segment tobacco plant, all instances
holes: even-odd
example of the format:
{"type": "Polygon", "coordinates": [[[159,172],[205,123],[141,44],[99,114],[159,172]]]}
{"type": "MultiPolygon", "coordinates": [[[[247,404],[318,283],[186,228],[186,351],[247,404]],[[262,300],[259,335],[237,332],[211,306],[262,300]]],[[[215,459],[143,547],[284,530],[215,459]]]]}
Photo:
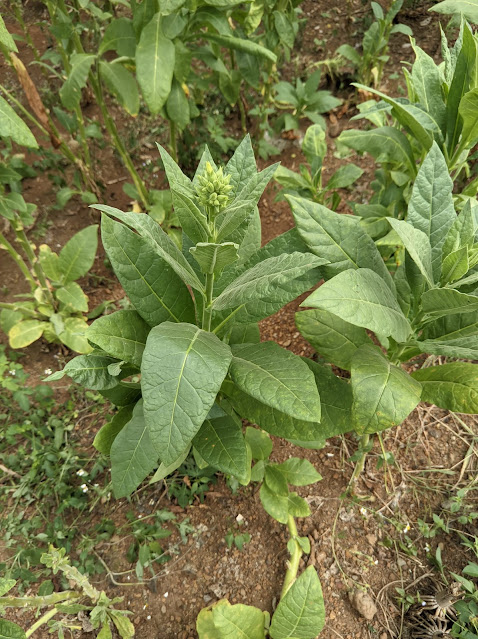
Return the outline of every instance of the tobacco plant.
{"type": "MultiPolygon", "coordinates": [[[[392,98],[374,89],[366,88],[382,100],[378,103],[372,102],[362,106],[360,117],[369,120],[373,127],[369,130],[347,130],[340,135],[339,142],[357,151],[370,153],[381,166],[372,185],[375,192],[369,203],[383,207],[370,208],[367,217],[378,218],[391,214],[395,217],[404,217],[418,167],[434,143],[438,145],[445,159],[446,167],[457,187],[456,201],[461,208],[468,198],[474,198],[478,190],[478,177],[465,184],[470,171],[469,155],[478,138],[476,115],[478,107],[478,80],[473,70],[478,62],[478,39],[465,21],[454,47],[449,47],[442,33],[442,53],[444,61],[441,65],[436,65],[433,59],[412,41],[415,57],[411,70],[403,69],[408,89],[408,98],[392,98]]],[[[389,229],[383,225],[373,237],[382,237],[389,229]]]]}
{"type": "MultiPolygon", "coordinates": [[[[241,418],[247,418],[274,434],[308,446],[323,445],[328,435],[345,427],[331,419],[327,410],[321,415],[321,404],[315,375],[301,358],[271,342],[260,343],[257,322],[275,312],[309,288],[318,278],[317,268],[327,261],[309,253],[295,231],[287,232],[260,248],[260,223],[256,203],[277,167],[273,165],[258,173],[249,137],[245,138],[225,167],[217,168],[206,149],[193,180],[185,176],[166,151],[160,148],[172,194],[174,207],[183,230],[181,251],[150,216],[123,212],[108,206],[94,205],[102,211],[102,237],[104,248],[134,310],[122,310],[98,319],[87,330],[87,338],[94,348],[93,353],[73,359],[49,380],[56,380],[67,374],[76,381],[101,392],[121,409],[96,437],[95,446],[111,455],[113,489],[117,497],[130,494],[148,474],[157,469],[153,480],[163,479],[181,464],[192,448],[210,466],[235,477],[243,485],[250,479],[250,452],[242,433],[241,418]],[[141,373],[141,379],[126,380],[129,376],[141,373]]],[[[331,405],[341,395],[341,385],[331,385],[326,389],[331,405]]]]}
{"type": "Polygon", "coordinates": [[[385,15],[382,8],[377,2],[371,2],[371,7],[375,20],[363,35],[361,53],[349,44],[341,45],[335,52],[353,64],[358,81],[366,85],[379,86],[382,78],[385,65],[389,59],[388,51],[390,37],[397,32],[412,36],[411,28],[403,24],[393,23],[403,4],[403,0],[394,0],[385,15]]]}
{"type": "MultiPolygon", "coordinates": [[[[476,288],[478,280],[477,204],[470,199],[458,217],[455,212],[452,193],[453,183],[447,172],[445,160],[437,144],[433,145],[419,171],[411,194],[406,221],[387,218],[401,248],[401,260],[393,278],[389,273],[375,244],[356,218],[337,214],[323,206],[304,199],[288,196],[299,233],[311,251],[330,261],[320,269],[326,281],[300,305],[311,309],[297,313],[296,322],[300,331],[324,359],[350,372],[350,389],[353,399],[350,424],[361,438],[361,451],[367,451],[370,436],[403,422],[421,400],[452,411],[474,414],[478,412],[478,366],[468,360],[477,360],[478,300],[476,288]],[[441,366],[437,357],[452,358],[441,366]],[[421,354],[430,355],[424,366],[421,354]]],[[[364,455],[356,466],[355,479],[363,466],[364,455]]]]}
{"type": "Polygon", "coordinates": [[[283,187],[276,199],[283,199],[286,194],[304,197],[328,206],[335,210],[338,206],[341,199],[336,189],[346,188],[350,186],[363,174],[363,170],[354,164],[349,163],[335,171],[324,184],[323,177],[323,164],[327,150],[325,129],[320,124],[314,124],[307,129],[302,145],[302,151],[310,166],[301,164],[298,173],[280,165],[274,175],[274,179],[283,187]]]}

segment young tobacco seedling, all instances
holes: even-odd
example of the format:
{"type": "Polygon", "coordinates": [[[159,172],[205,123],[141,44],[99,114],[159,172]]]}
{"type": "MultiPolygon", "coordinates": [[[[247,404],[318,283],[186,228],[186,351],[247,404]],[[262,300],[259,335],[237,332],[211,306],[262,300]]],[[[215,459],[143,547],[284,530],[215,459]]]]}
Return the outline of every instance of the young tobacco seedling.
{"type": "Polygon", "coordinates": [[[375,20],[364,34],[362,41],[362,53],[350,45],[344,44],[337,49],[336,53],[351,62],[355,68],[359,82],[376,87],[380,85],[385,65],[389,59],[388,51],[390,37],[395,33],[400,33],[412,36],[412,31],[408,26],[401,24],[394,24],[394,19],[403,5],[403,0],[394,0],[385,15],[382,8],[378,2],[371,2],[371,7],[375,20]]]}
{"type": "MultiPolygon", "coordinates": [[[[470,172],[469,156],[478,138],[476,115],[478,107],[478,78],[471,71],[478,62],[478,36],[474,35],[469,25],[463,21],[459,36],[453,47],[449,46],[442,32],[442,49],[443,63],[439,65],[426,53],[412,41],[415,57],[411,70],[403,69],[408,91],[408,98],[393,98],[377,90],[358,85],[380,97],[380,102],[371,101],[362,105],[359,117],[368,119],[374,127],[369,130],[346,130],[340,136],[337,141],[359,152],[368,152],[381,166],[372,187],[375,192],[368,208],[362,207],[363,215],[378,221],[390,214],[398,218],[405,216],[413,182],[417,173],[417,165],[421,164],[434,143],[438,145],[445,159],[447,169],[456,184],[455,197],[460,208],[464,205],[468,198],[475,198],[478,191],[478,177],[465,184],[470,172]]],[[[386,234],[386,226],[374,224],[370,230],[375,240],[386,234]]]]}
{"type": "Polygon", "coordinates": [[[261,482],[260,497],[265,510],[276,520],[288,526],[289,538],[287,546],[290,556],[279,603],[272,617],[258,608],[241,604],[232,605],[226,600],[221,600],[212,606],[201,611],[197,620],[197,631],[200,639],[225,639],[234,635],[234,630],[240,626],[245,636],[260,639],[285,639],[290,636],[314,639],[324,627],[325,613],[321,585],[314,566],[310,566],[297,578],[301,554],[310,554],[310,542],[308,537],[299,537],[294,517],[306,517],[311,513],[307,502],[296,493],[289,491],[289,485],[304,486],[320,481],[321,477],[309,461],[293,457],[280,464],[268,461],[273,447],[271,439],[264,431],[248,427],[245,436],[255,463],[252,469],[251,480],[261,482]]]}
{"type": "MultiPolygon", "coordinates": [[[[243,437],[241,417],[249,419],[271,433],[308,446],[322,446],[329,435],[345,427],[331,419],[328,412],[321,417],[321,403],[314,374],[301,358],[271,342],[260,343],[257,321],[274,313],[317,281],[319,267],[328,261],[311,254],[293,229],[260,248],[260,223],[257,202],[277,167],[271,166],[258,173],[250,140],[246,136],[226,166],[218,169],[206,149],[193,180],[188,179],[164,149],[159,148],[170,185],[174,207],[182,228],[182,250],[145,214],[125,213],[108,206],[94,205],[102,211],[102,241],[111,263],[135,310],[122,310],[98,319],[87,330],[87,338],[94,346],[94,352],[71,360],[63,370],[49,377],[52,382],[66,374],[83,385],[99,391],[121,408],[112,421],[100,430],[95,440],[96,447],[111,456],[113,489],[117,497],[127,496],[156,468],[155,480],[163,479],[181,465],[191,448],[210,466],[247,484],[250,478],[250,449],[243,437]],[[141,378],[126,382],[128,376],[141,373],[141,378]]],[[[339,401],[341,389],[333,386],[325,390],[330,404],[339,401]]]]}
{"type": "Polygon", "coordinates": [[[327,150],[324,128],[318,124],[314,124],[307,129],[302,145],[302,150],[310,166],[301,164],[299,174],[281,165],[275,172],[274,179],[285,188],[279,193],[276,199],[281,201],[286,194],[308,198],[319,203],[324,204],[334,210],[338,207],[341,199],[336,189],[349,187],[363,174],[363,170],[354,164],[349,163],[335,171],[325,185],[323,181],[323,163],[327,150]]]}
{"type": "Polygon", "coordinates": [[[92,350],[84,336],[87,325],[86,319],[83,314],[88,312],[88,299],[76,280],[85,275],[92,266],[97,248],[97,225],[92,225],[75,234],[62,249],[59,254],[54,253],[48,245],[42,245],[35,254],[35,246],[28,238],[24,229],[32,224],[35,205],[26,203],[21,195],[16,192],[4,193],[0,192],[0,215],[9,221],[17,242],[23,251],[23,256],[0,232],[0,247],[6,250],[24,276],[30,290],[28,294],[22,295],[27,301],[0,302],[0,326],[9,338],[9,343],[12,348],[23,348],[43,336],[49,342],[62,343],[72,350],[81,353],[86,353],[92,350]]]}
{"type": "Polygon", "coordinates": [[[370,435],[401,423],[421,400],[452,411],[474,414],[478,412],[478,366],[468,361],[453,361],[440,365],[427,366],[409,373],[402,366],[420,354],[477,360],[478,298],[475,287],[478,281],[477,204],[469,200],[459,216],[455,213],[452,191],[453,185],[440,149],[435,143],[421,166],[411,194],[406,221],[387,218],[401,248],[401,262],[392,279],[374,242],[354,217],[340,215],[319,204],[288,195],[299,233],[310,249],[330,261],[320,269],[325,282],[301,304],[310,309],[296,314],[296,323],[301,333],[327,361],[351,372],[352,424],[361,441],[362,456],[357,464],[355,476],[360,472],[370,435]],[[382,348],[375,345],[366,330],[374,332],[382,348]]]}
{"type": "Polygon", "coordinates": [[[321,115],[340,105],[342,101],[334,97],[329,90],[318,90],[322,72],[318,69],[304,82],[298,77],[294,85],[285,81],[278,82],[273,88],[275,92],[275,104],[281,109],[292,110],[292,113],[285,113],[277,119],[276,128],[287,131],[299,128],[299,120],[306,117],[314,123],[325,125],[324,119],[321,115]]]}

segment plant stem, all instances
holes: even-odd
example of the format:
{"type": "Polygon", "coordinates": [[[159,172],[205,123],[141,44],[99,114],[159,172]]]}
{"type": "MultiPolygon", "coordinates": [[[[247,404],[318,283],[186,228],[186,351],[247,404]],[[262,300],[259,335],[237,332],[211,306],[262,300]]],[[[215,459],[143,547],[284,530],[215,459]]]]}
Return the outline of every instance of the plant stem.
{"type": "Polygon", "coordinates": [[[20,307],[14,303],[8,303],[0,302],[0,309],[4,309],[19,312],[25,315],[28,315],[33,318],[38,318],[37,314],[34,310],[22,307],[20,307]]]}
{"type": "Polygon", "coordinates": [[[297,527],[294,518],[289,514],[287,524],[291,540],[294,542],[294,549],[291,555],[284,581],[281,593],[281,599],[285,596],[291,586],[296,579],[300,561],[303,552],[297,540],[298,534],[297,527]]]}
{"type": "Polygon", "coordinates": [[[27,266],[25,262],[15,249],[5,237],[0,232],[0,245],[4,247],[10,255],[24,275],[26,280],[29,282],[32,292],[37,288],[37,285],[27,266]]]}
{"type": "Polygon", "coordinates": [[[212,303],[214,281],[214,274],[206,274],[206,293],[204,303],[202,322],[202,329],[206,331],[211,331],[212,309],[211,307],[212,303]]]}
{"type": "Polygon", "coordinates": [[[64,601],[75,599],[77,599],[82,596],[81,593],[73,591],[64,591],[50,594],[51,595],[28,597],[10,597],[8,596],[0,597],[0,606],[5,607],[22,608],[26,606],[31,607],[39,607],[55,605],[64,601]]]}
{"type": "Polygon", "coordinates": [[[55,301],[54,299],[46,277],[41,266],[23,229],[14,229],[17,239],[25,252],[34,272],[38,279],[48,298],[49,302],[54,310],[56,307],[55,301]]]}
{"type": "Polygon", "coordinates": [[[38,628],[45,624],[59,612],[55,607],[46,613],[27,630],[25,635],[28,639],[38,628]]]}
{"type": "Polygon", "coordinates": [[[361,450],[361,456],[357,462],[356,462],[349,486],[353,486],[362,472],[364,468],[367,451],[365,450],[368,446],[370,441],[370,434],[362,434],[359,445],[359,450],[361,450]]]}
{"type": "Polygon", "coordinates": [[[175,122],[169,119],[170,137],[170,145],[171,156],[176,163],[178,162],[177,139],[177,131],[175,122]]]}

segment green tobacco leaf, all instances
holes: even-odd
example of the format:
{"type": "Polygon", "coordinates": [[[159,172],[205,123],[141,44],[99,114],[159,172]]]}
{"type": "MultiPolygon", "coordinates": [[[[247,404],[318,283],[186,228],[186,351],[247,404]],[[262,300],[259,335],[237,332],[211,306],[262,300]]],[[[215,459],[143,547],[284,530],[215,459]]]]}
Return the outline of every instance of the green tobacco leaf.
{"type": "Polygon", "coordinates": [[[452,362],[438,366],[433,366],[413,372],[412,376],[423,385],[421,400],[445,409],[461,413],[474,414],[478,413],[478,368],[476,364],[461,362],[452,362]]]}
{"type": "Polygon", "coordinates": [[[161,16],[158,12],[143,29],[136,50],[136,69],[137,79],[142,91],[146,103],[152,115],[157,115],[166,102],[170,92],[175,66],[175,48],[173,42],[163,35],[161,25],[161,16]]]}
{"type": "Polygon", "coordinates": [[[349,370],[351,359],[357,348],[364,344],[372,343],[365,330],[350,323],[327,311],[319,309],[313,309],[296,313],[295,318],[297,327],[302,335],[317,351],[323,357],[341,368],[349,370]]]}
{"type": "Polygon", "coordinates": [[[275,63],[277,60],[277,56],[270,50],[252,41],[228,35],[215,34],[208,31],[203,33],[204,38],[227,48],[242,51],[255,56],[264,58],[275,63]]]}
{"type": "Polygon", "coordinates": [[[92,207],[120,220],[130,227],[137,231],[149,244],[152,249],[165,261],[186,284],[199,291],[204,292],[204,287],[182,253],[174,242],[149,215],[129,213],[125,213],[113,207],[97,204],[92,207]]]}
{"type": "Polygon", "coordinates": [[[398,343],[406,340],[411,331],[410,324],[403,314],[395,298],[379,276],[369,269],[362,268],[357,270],[346,270],[325,283],[310,295],[300,306],[320,308],[326,310],[357,326],[361,326],[385,336],[392,336],[398,343]]]}
{"type": "Polygon", "coordinates": [[[226,165],[224,174],[231,174],[230,183],[236,193],[239,186],[247,183],[252,176],[257,173],[257,168],[254,153],[251,142],[250,136],[248,133],[236,149],[233,155],[226,165]]]}
{"type": "Polygon", "coordinates": [[[461,144],[466,148],[471,148],[475,144],[478,137],[478,88],[475,88],[464,95],[459,104],[459,114],[463,120],[462,140],[461,144]]]}
{"type": "Polygon", "coordinates": [[[254,607],[241,604],[232,605],[226,600],[220,600],[209,608],[205,608],[201,610],[197,618],[196,627],[199,639],[265,639],[265,622],[266,614],[259,609],[254,607]]]}
{"type": "Polygon", "coordinates": [[[195,242],[207,242],[209,235],[206,217],[194,202],[192,197],[184,187],[178,186],[173,184],[171,191],[174,208],[174,211],[178,217],[181,226],[188,237],[195,242]]]}
{"type": "Polygon", "coordinates": [[[266,297],[278,286],[300,277],[312,269],[325,263],[327,261],[312,255],[295,252],[289,255],[284,255],[269,258],[251,268],[243,273],[234,281],[213,301],[214,310],[220,310],[239,306],[248,302],[266,297]]]}
{"type": "Polygon", "coordinates": [[[77,311],[86,312],[88,311],[88,298],[79,285],[75,282],[69,282],[69,283],[55,291],[55,295],[59,301],[77,311]]]}
{"type": "Polygon", "coordinates": [[[478,0],[444,0],[430,7],[430,11],[435,11],[444,14],[462,14],[466,19],[475,24],[478,24],[478,0]]]}
{"type": "Polygon", "coordinates": [[[289,491],[287,481],[285,475],[278,470],[277,469],[275,464],[269,464],[265,466],[265,476],[264,481],[270,491],[276,495],[284,497],[288,497],[289,491]]]}
{"type": "Polygon", "coordinates": [[[98,225],[92,225],[83,229],[74,235],[61,250],[57,264],[59,270],[61,274],[61,283],[64,285],[76,280],[85,275],[92,267],[96,254],[98,242],[98,225]]]}
{"type": "Polygon", "coordinates": [[[202,273],[211,274],[216,273],[218,276],[222,270],[233,263],[238,260],[238,245],[230,242],[220,244],[208,243],[199,243],[189,250],[200,266],[202,273]]]}
{"type": "Polygon", "coordinates": [[[421,386],[404,371],[389,362],[377,346],[362,346],[355,354],[352,360],[351,379],[353,395],[353,416],[356,432],[360,434],[369,433],[375,433],[401,423],[420,402],[421,386]]]}
{"type": "Polygon", "coordinates": [[[136,116],[139,111],[139,94],[135,78],[126,68],[119,63],[109,63],[102,60],[99,64],[100,77],[110,92],[116,97],[123,108],[132,116],[136,116]]]}
{"type": "Polygon", "coordinates": [[[329,261],[322,269],[326,280],[348,269],[368,268],[379,274],[393,291],[393,282],[381,255],[370,236],[360,226],[358,218],[349,215],[345,216],[332,211],[321,205],[302,198],[286,197],[291,206],[299,234],[313,253],[329,261]]]}
{"type": "Polygon", "coordinates": [[[474,208],[471,204],[471,200],[468,200],[460,214],[455,219],[447,234],[443,247],[443,255],[446,256],[464,246],[471,248],[474,243],[478,219],[475,219],[474,208]]]}
{"type": "Polygon", "coordinates": [[[120,223],[113,220],[106,215],[102,215],[102,241],[115,273],[129,298],[137,311],[151,327],[166,321],[184,322],[193,321],[195,317],[194,304],[187,286],[165,261],[159,257],[149,242],[120,223]]]}
{"type": "Polygon", "coordinates": [[[461,248],[448,254],[443,261],[442,266],[442,271],[441,282],[445,284],[457,281],[463,277],[468,273],[469,268],[468,247],[463,245],[461,248]]]}
{"type": "Polygon", "coordinates": [[[46,322],[42,322],[37,320],[24,320],[14,325],[10,330],[8,334],[10,347],[13,348],[23,348],[31,344],[41,337],[47,325],[46,322]]]}
{"type": "Polygon", "coordinates": [[[264,404],[243,392],[231,382],[227,382],[223,385],[222,390],[230,399],[235,409],[242,418],[247,419],[252,423],[254,423],[270,434],[290,440],[308,442],[313,442],[322,441],[322,446],[325,441],[321,431],[321,424],[300,420],[293,417],[264,404]]]}
{"type": "Polygon", "coordinates": [[[152,442],[149,433],[144,417],[142,399],[134,407],[132,418],[122,429],[113,441],[110,452],[111,462],[111,474],[114,494],[117,499],[130,495],[146,477],[158,465],[158,455],[152,442]]]}
{"type": "Polygon", "coordinates": [[[272,491],[268,484],[264,482],[261,486],[260,491],[260,496],[261,502],[264,508],[269,515],[281,523],[286,524],[288,520],[289,514],[295,517],[306,517],[310,515],[310,509],[306,501],[300,497],[294,492],[290,493],[286,496],[278,494],[272,491]]]}
{"type": "Polygon", "coordinates": [[[136,47],[136,39],[134,29],[131,20],[125,17],[121,17],[111,21],[105,30],[103,38],[100,44],[98,53],[101,57],[106,51],[115,50],[119,56],[134,58],[136,47]]]}
{"type": "Polygon", "coordinates": [[[272,452],[273,444],[268,434],[258,429],[251,427],[247,427],[246,430],[245,439],[247,443],[251,448],[252,458],[257,461],[262,460],[267,460],[272,452]]]}
{"type": "Polygon", "coordinates": [[[97,355],[95,352],[90,354],[77,356],[68,362],[63,369],[47,377],[44,381],[54,381],[60,379],[66,374],[77,383],[89,389],[96,390],[107,390],[115,387],[118,383],[118,378],[109,373],[108,367],[117,360],[105,355],[97,355]]]}
{"type": "Polygon", "coordinates": [[[313,124],[306,131],[302,145],[302,151],[310,165],[317,170],[322,164],[327,151],[327,146],[325,138],[325,130],[320,124],[313,124]]]}
{"type": "Polygon", "coordinates": [[[88,76],[96,56],[92,54],[80,53],[75,53],[70,57],[71,69],[65,82],[61,88],[59,93],[61,101],[64,107],[69,110],[73,110],[80,104],[82,89],[87,85],[88,76]]]}
{"type": "Polygon", "coordinates": [[[437,123],[443,133],[445,132],[446,120],[446,109],[442,93],[442,81],[440,71],[433,58],[426,53],[412,42],[412,44],[416,57],[412,67],[411,76],[413,87],[417,95],[419,103],[424,106],[437,123]]]}
{"type": "Polygon", "coordinates": [[[179,468],[182,464],[187,458],[190,452],[191,448],[189,446],[175,461],[168,465],[161,463],[157,470],[154,474],[149,483],[151,484],[162,480],[179,468]]]}
{"type": "Polygon", "coordinates": [[[478,310],[478,296],[465,294],[454,289],[445,288],[441,289],[434,289],[427,291],[422,295],[421,300],[422,310],[431,318],[435,319],[449,315],[468,313],[478,310]]]}
{"type": "Polygon", "coordinates": [[[0,619],[0,639],[26,639],[26,634],[24,630],[19,626],[15,623],[4,619],[0,619]]]}
{"type": "Polygon", "coordinates": [[[282,463],[275,465],[274,468],[284,475],[287,483],[296,486],[306,486],[317,482],[322,479],[321,475],[317,472],[313,465],[307,459],[291,458],[282,463]]]}
{"type": "Polygon", "coordinates": [[[434,284],[434,275],[432,265],[432,249],[427,235],[423,232],[406,221],[388,217],[387,219],[393,230],[397,233],[406,249],[431,288],[434,284]]]}
{"type": "Polygon", "coordinates": [[[317,363],[307,358],[303,358],[305,362],[314,374],[321,397],[322,416],[320,426],[318,426],[318,431],[321,437],[325,439],[348,432],[353,429],[352,422],[352,392],[351,385],[346,380],[335,375],[330,368],[317,363]]]}
{"type": "Polygon", "coordinates": [[[134,365],[140,367],[144,350],[150,327],[135,310],[121,310],[99,318],[88,328],[86,335],[88,340],[98,346],[111,356],[134,365]]]}
{"type": "Polygon", "coordinates": [[[18,49],[13,38],[9,32],[6,26],[2,17],[0,15],[0,43],[10,51],[18,52],[18,49]]]}
{"type": "Polygon", "coordinates": [[[115,439],[127,423],[132,419],[134,405],[130,405],[120,409],[109,422],[102,426],[94,438],[93,445],[99,452],[106,455],[110,454],[111,447],[115,439]]]}
{"type": "Polygon", "coordinates": [[[416,170],[415,161],[412,149],[408,140],[404,133],[395,128],[386,126],[367,131],[355,130],[355,129],[343,131],[339,138],[340,142],[353,149],[360,152],[368,152],[379,162],[384,162],[401,163],[405,165],[412,175],[416,175],[416,170]]]}
{"type": "Polygon", "coordinates": [[[120,382],[114,388],[99,392],[113,404],[120,407],[136,403],[136,402],[141,396],[140,384],[131,382],[120,382]]]}
{"type": "Polygon", "coordinates": [[[145,406],[145,416],[153,442],[164,464],[169,464],[179,457],[191,442],[206,418],[220,388],[228,369],[232,356],[230,349],[214,335],[189,324],[176,324],[167,322],[153,328],[148,337],[142,365],[142,387],[145,406]]]}
{"type": "Polygon", "coordinates": [[[0,137],[10,138],[14,142],[20,145],[32,148],[38,148],[38,143],[28,127],[16,113],[4,98],[0,96],[0,137]]]}
{"type": "Polygon", "coordinates": [[[16,583],[16,579],[9,579],[2,577],[0,577],[0,597],[3,597],[7,593],[14,587],[16,583]]]}
{"type": "Polygon", "coordinates": [[[76,317],[69,317],[64,322],[62,331],[58,335],[58,336],[62,343],[72,350],[84,354],[91,352],[92,349],[87,340],[85,335],[88,328],[88,325],[85,319],[76,317]]]}
{"type": "Polygon", "coordinates": [[[438,145],[434,143],[418,172],[412,191],[408,210],[407,221],[413,226],[424,233],[429,238],[432,251],[432,263],[434,279],[438,281],[440,276],[442,252],[442,247],[448,232],[456,218],[452,195],[453,183],[449,175],[447,164],[438,145]]]}
{"type": "Polygon", "coordinates": [[[363,170],[353,163],[351,163],[341,167],[336,171],[332,175],[327,183],[326,190],[345,188],[351,186],[356,180],[360,178],[363,173],[363,170]]]}
{"type": "Polygon", "coordinates": [[[269,633],[272,639],[311,639],[317,636],[323,628],[325,623],[325,611],[321,585],[314,566],[309,566],[297,579],[281,599],[273,616],[269,633]]]}
{"type": "Polygon", "coordinates": [[[300,420],[315,422],[320,422],[320,399],[314,377],[306,365],[299,357],[284,349],[274,342],[264,342],[257,344],[236,345],[232,347],[233,356],[229,373],[238,388],[262,403],[300,420]]]}
{"type": "Polygon", "coordinates": [[[232,475],[242,482],[246,482],[248,477],[248,470],[247,466],[248,456],[241,426],[228,415],[225,414],[216,418],[206,419],[193,440],[193,445],[205,461],[211,466],[224,473],[232,475]]]}
{"type": "Polygon", "coordinates": [[[61,272],[59,266],[59,258],[57,254],[53,252],[49,246],[45,244],[39,246],[38,257],[40,264],[46,276],[53,282],[59,282],[61,278],[61,272]]]}
{"type": "Polygon", "coordinates": [[[478,359],[478,312],[445,316],[426,325],[424,331],[423,340],[415,343],[422,352],[466,359],[478,359]]]}

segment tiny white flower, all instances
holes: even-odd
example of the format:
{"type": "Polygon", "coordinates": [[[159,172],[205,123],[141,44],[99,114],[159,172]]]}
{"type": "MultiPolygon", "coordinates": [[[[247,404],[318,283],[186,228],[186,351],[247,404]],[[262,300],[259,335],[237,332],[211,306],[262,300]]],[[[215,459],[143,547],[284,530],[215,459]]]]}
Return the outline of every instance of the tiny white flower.
{"type": "Polygon", "coordinates": [[[167,598],[169,594],[169,592],[165,592],[167,593],[164,593],[164,597],[167,598]]]}
{"type": "Polygon", "coordinates": [[[51,375],[52,373],[52,369],[50,368],[48,368],[44,370],[44,374],[47,375],[51,375]]]}
{"type": "Polygon", "coordinates": [[[404,529],[404,533],[405,533],[409,532],[411,528],[409,523],[407,523],[404,529]]]}
{"type": "Polygon", "coordinates": [[[76,473],[77,475],[81,477],[86,475],[87,474],[85,470],[83,469],[79,469],[76,473]]]}
{"type": "Polygon", "coordinates": [[[238,523],[240,523],[244,521],[244,518],[242,514],[238,514],[236,517],[237,524],[238,523]]]}
{"type": "Polygon", "coordinates": [[[430,552],[430,547],[428,543],[426,543],[425,546],[425,550],[426,552],[430,552]]]}
{"type": "Polygon", "coordinates": [[[81,488],[83,493],[87,493],[88,491],[88,486],[85,484],[83,484],[79,487],[81,488]]]}
{"type": "Polygon", "coordinates": [[[374,563],[376,565],[378,565],[379,561],[378,563],[378,560],[375,560],[374,563]]]}
{"type": "Polygon", "coordinates": [[[145,610],[147,606],[147,604],[144,604],[143,606],[143,610],[145,610]]]}
{"type": "Polygon", "coordinates": [[[99,485],[100,484],[96,483],[95,482],[94,487],[98,487],[99,485]]]}
{"type": "Polygon", "coordinates": [[[11,376],[15,376],[16,375],[16,371],[14,370],[10,370],[9,373],[11,376]]]}
{"type": "Polygon", "coordinates": [[[426,602],[424,601],[421,602],[422,607],[424,607],[426,604],[426,602]]]}
{"type": "Polygon", "coordinates": [[[127,580],[130,580],[130,575],[128,575],[127,578],[127,580]]]}
{"type": "Polygon", "coordinates": [[[365,507],[360,507],[360,513],[364,516],[368,515],[367,514],[367,511],[365,507]]]}
{"type": "Polygon", "coordinates": [[[142,518],[142,514],[139,514],[138,517],[140,520],[142,518]]]}
{"type": "Polygon", "coordinates": [[[151,619],[151,615],[148,615],[147,618],[147,620],[150,620],[151,619]]]}
{"type": "Polygon", "coordinates": [[[334,457],[334,454],[332,453],[326,453],[327,457],[334,457]]]}

